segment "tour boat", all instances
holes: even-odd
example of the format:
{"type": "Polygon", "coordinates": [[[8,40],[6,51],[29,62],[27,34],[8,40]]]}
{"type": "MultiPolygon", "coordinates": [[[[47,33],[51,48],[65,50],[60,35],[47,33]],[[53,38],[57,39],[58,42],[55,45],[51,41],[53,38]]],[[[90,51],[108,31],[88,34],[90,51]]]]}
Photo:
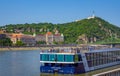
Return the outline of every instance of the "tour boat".
{"type": "Polygon", "coordinates": [[[99,46],[95,47],[97,46],[89,46],[83,47],[84,46],[80,47],[68,48],[61,47],[63,48],[52,48],[48,50],[41,50],[40,55],[40,72],[43,73],[52,73],[69,74],[78,74],[87,72],[98,69],[108,67],[115,65],[120,64],[120,49],[118,48],[107,48],[99,46]]]}

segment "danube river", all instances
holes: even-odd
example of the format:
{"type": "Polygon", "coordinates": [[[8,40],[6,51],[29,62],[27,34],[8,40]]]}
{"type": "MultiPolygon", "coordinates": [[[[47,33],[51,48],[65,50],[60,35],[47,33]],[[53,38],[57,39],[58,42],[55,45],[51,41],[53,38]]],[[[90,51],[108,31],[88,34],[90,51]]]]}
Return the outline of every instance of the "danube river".
{"type": "MultiPolygon", "coordinates": [[[[66,76],[66,75],[54,74],[41,74],[40,71],[39,66],[40,68],[39,56],[39,52],[41,51],[3,51],[5,52],[0,52],[0,76],[66,76]]],[[[75,75],[67,75],[68,76],[92,76],[94,74],[101,73],[101,72],[110,70],[116,68],[120,68],[120,65],[116,65],[118,66],[115,66],[108,68],[98,70],[83,74],[75,75]]]]}

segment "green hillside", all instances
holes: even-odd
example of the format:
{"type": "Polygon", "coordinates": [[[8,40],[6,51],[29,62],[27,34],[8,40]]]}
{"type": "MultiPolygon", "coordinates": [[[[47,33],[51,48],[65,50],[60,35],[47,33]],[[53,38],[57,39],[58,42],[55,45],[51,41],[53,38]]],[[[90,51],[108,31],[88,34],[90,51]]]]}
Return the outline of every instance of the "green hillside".
{"type": "Polygon", "coordinates": [[[6,29],[8,33],[9,32],[15,32],[19,31],[26,34],[33,34],[34,31],[37,34],[43,34],[47,32],[48,31],[50,31],[54,33],[56,29],[61,33],[63,33],[65,37],[65,43],[93,43],[111,43],[115,42],[119,43],[120,41],[119,36],[120,38],[120,27],[118,27],[114,25],[113,25],[106,21],[98,17],[94,17],[96,18],[86,19],[81,20],[68,23],[60,24],[45,23],[41,23],[35,24],[37,23],[27,24],[28,23],[24,24],[16,24],[14,25],[12,24],[1,27],[2,28],[6,29]]]}

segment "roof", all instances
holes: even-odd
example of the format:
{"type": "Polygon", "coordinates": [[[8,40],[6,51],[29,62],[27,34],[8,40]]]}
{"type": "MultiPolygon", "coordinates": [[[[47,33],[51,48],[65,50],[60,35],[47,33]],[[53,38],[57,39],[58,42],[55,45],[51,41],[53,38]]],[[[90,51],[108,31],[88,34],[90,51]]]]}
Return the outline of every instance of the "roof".
{"type": "Polygon", "coordinates": [[[18,37],[18,38],[22,37],[23,34],[19,33],[21,34],[12,34],[12,37],[15,37],[13,38],[18,37]]]}
{"type": "Polygon", "coordinates": [[[52,35],[52,32],[47,32],[46,35],[52,35]]]}
{"type": "Polygon", "coordinates": [[[98,52],[104,52],[111,51],[115,51],[120,50],[119,48],[106,48],[102,49],[94,50],[95,49],[87,51],[87,53],[91,53],[98,52]]]}
{"type": "Polygon", "coordinates": [[[34,37],[30,35],[18,34],[12,34],[12,38],[34,38],[34,37]]]}

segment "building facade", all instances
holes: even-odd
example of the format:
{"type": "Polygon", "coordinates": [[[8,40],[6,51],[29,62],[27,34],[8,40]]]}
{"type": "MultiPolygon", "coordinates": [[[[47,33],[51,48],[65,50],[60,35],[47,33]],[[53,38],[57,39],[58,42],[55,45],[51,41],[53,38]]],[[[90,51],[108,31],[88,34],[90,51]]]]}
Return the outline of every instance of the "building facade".
{"type": "Polygon", "coordinates": [[[6,38],[7,37],[6,34],[0,34],[0,39],[6,38]]]}
{"type": "Polygon", "coordinates": [[[12,34],[12,36],[10,38],[14,45],[18,42],[16,41],[22,41],[25,45],[26,46],[35,46],[36,42],[35,39],[36,38],[30,35],[18,34],[12,34]]]}
{"type": "Polygon", "coordinates": [[[53,34],[52,32],[48,32],[45,34],[39,34],[35,36],[35,38],[37,42],[41,41],[45,41],[47,45],[48,44],[49,45],[50,44],[54,44],[54,42],[59,42],[57,43],[62,42],[64,42],[64,35],[59,33],[57,33],[53,34]]]}

